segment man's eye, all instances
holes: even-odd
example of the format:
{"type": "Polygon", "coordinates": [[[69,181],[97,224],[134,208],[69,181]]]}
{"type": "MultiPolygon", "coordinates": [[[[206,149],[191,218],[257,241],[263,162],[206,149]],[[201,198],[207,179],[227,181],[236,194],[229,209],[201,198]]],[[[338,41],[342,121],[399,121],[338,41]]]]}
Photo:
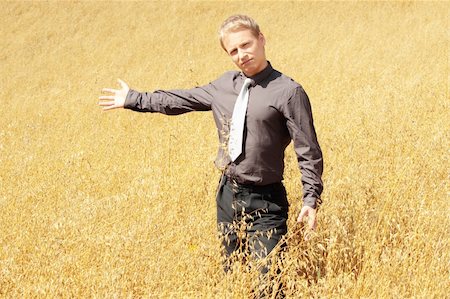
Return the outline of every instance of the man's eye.
{"type": "Polygon", "coordinates": [[[235,55],[237,52],[237,50],[232,50],[230,53],[230,55],[235,55]]]}

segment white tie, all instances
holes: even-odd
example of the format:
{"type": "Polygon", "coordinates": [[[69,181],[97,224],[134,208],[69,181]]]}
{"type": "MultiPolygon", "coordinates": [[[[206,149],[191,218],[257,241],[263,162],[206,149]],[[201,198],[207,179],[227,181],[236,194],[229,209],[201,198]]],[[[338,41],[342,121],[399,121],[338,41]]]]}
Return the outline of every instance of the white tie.
{"type": "Polygon", "coordinates": [[[248,87],[253,80],[249,78],[246,78],[243,85],[234,107],[231,123],[229,141],[228,148],[231,161],[235,161],[239,156],[242,152],[243,142],[243,136],[245,119],[248,101],[248,94],[249,96],[248,87]]]}

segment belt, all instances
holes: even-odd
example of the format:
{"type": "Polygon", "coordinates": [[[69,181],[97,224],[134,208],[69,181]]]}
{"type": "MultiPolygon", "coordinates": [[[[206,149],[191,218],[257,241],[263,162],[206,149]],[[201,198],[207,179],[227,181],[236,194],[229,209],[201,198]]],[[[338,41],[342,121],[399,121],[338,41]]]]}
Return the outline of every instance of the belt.
{"type": "Polygon", "coordinates": [[[283,182],[277,182],[265,185],[245,184],[240,183],[235,179],[224,175],[223,182],[224,185],[229,185],[235,189],[240,191],[247,190],[251,192],[269,192],[274,190],[279,189],[284,187],[282,183],[283,182]]]}

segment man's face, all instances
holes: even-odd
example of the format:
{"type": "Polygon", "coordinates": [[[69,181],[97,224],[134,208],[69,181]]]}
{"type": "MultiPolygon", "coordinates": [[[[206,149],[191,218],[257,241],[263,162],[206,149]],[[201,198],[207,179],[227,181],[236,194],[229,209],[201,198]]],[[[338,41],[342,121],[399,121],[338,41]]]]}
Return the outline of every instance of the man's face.
{"type": "Polygon", "coordinates": [[[244,29],[239,31],[226,33],[223,38],[223,43],[225,50],[229,55],[237,66],[243,71],[246,76],[252,76],[263,70],[267,65],[267,61],[265,55],[265,38],[261,33],[257,38],[249,29],[244,29]]]}

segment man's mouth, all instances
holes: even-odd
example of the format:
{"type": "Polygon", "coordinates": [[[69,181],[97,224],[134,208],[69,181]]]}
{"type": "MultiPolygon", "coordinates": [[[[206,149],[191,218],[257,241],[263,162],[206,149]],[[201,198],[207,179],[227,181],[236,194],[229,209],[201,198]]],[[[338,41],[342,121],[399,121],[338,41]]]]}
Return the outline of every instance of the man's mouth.
{"type": "Polygon", "coordinates": [[[244,66],[253,60],[251,59],[249,59],[243,62],[242,63],[241,65],[244,66]]]}

